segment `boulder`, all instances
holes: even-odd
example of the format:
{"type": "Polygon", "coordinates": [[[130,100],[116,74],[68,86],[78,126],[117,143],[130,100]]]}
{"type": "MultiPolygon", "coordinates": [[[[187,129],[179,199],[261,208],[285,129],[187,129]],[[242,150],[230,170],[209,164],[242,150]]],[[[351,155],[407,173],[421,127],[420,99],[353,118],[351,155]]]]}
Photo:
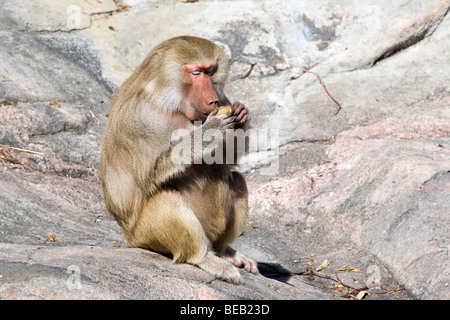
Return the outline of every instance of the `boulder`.
{"type": "Polygon", "coordinates": [[[450,21],[448,0],[419,1],[308,1],[259,2],[253,1],[96,1],[4,0],[0,5],[0,242],[0,299],[9,299],[331,299],[450,299],[449,293],[450,131],[450,21]],[[243,102],[251,111],[252,131],[258,138],[240,166],[248,181],[250,216],[244,232],[232,246],[259,261],[260,276],[242,272],[245,284],[240,287],[216,280],[195,266],[171,263],[170,258],[147,250],[126,248],[122,231],[105,208],[98,171],[101,144],[111,100],[118,87],[158,42],[184,33],[216,41],[228,54],[231,62],[230,78],[225,90],[230,100],[243,102]]]}

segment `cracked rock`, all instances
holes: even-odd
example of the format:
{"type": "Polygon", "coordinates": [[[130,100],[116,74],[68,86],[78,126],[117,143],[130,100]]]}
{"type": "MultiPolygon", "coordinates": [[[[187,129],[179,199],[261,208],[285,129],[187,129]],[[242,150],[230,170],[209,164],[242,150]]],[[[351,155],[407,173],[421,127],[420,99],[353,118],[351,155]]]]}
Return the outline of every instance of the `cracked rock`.
{"type": "Polygon", "coordinates": [[[364,299],[448,299],[449,268],[450,116],[450,21],[448,0],[350,1],[201,1],[195,2],[126,0],[25,1],[7,0],[0,5],[0,299],[317,299],[356,298],[348,288],[335,286],[330,279],[300,275],[308,268],[314,271],[325,258],[330,263],[322,272],[338,276],[349,285],[367,289],[364,299]],[[208,38],[224,48],[231,59],[231,74],[225,90],[231,101],[239,101],[249,107],[253,128],[271,136],[276,144],[252,146],[251,161],[238,168],[246,173],[250,198],[250,216],[244,231],[232,246],[258,261],[261,275],[243,274],[245,286],[234,286],[214,279],[194,266],[173,264],[168,257],[145,250],[126,248],[121,230],[105,208],[98,169],[101,144],[111,100],[116,88],[160,41],[183,33],[208,38]],[[337,106],[330,95],[342,106],[336,115],[337,106]]]}

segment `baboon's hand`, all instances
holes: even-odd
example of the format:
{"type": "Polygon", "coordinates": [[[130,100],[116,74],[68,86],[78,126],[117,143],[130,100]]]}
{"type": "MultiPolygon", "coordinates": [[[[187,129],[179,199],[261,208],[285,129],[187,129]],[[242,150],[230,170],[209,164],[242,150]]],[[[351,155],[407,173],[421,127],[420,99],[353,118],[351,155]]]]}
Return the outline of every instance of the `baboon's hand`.
{"type": "Polygon", "coordinates": [[[232,112],[228,113],[218,114],[218,109],[217,109],[212,112],[211,112],[206,120],[204,125],[208,128],[215,128],[224,130],[225,129],[234,129],[235,126],[237,122],[236,123],[237,116],[233,115],[233,113],[232,112]]]}
{"type": "Polygon", "coordinates": [[[236,127],[242,127],[248,120],[248,109],[243,105],[238,102],[235,102],[232,107],[233,111],[233,115],[236,116],[235,122],[236,122],[235,128],[236,127]]]}

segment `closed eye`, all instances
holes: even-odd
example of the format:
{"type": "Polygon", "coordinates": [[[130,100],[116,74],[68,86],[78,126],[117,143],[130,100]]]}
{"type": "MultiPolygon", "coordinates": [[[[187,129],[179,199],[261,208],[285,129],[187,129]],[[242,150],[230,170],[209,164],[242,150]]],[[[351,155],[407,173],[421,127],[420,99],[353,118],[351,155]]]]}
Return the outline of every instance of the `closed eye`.
{"type": "Polygon", "coordinates": [[[206,68],[205,72],[208,76],[212,76],[216,71],[216,67],[211,67],[207,69],[206,68]]]}

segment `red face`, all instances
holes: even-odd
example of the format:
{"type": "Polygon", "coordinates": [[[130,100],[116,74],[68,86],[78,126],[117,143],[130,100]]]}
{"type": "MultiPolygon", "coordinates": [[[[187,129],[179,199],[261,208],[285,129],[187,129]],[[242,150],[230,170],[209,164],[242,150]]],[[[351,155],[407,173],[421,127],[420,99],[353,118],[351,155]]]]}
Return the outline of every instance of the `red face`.
{"type": "Polygon", "coordinates": [[[212,77],[217,70],[217,64],[205,64],[199,63],[197,64],[188,64],[184,66],[185,80],[187,84],[186,97],[190,102],[182,106],[183,112],[189,119],[193,121],[197,120],[204,121],[215,108],[219,106],[219,101],[218,96],[213,84],[212,77]]]}

